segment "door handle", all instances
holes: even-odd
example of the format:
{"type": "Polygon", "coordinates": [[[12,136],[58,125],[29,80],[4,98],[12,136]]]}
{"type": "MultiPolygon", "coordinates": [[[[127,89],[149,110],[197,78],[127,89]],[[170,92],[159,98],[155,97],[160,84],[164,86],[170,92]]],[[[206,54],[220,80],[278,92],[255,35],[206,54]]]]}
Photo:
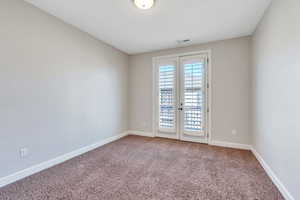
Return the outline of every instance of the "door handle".
{"type": "Polygon", "coordinates": [[[180,103],[180,106],[182,107],[178,107],[178,111],[183,111],[183,106],[182,108],[183,104],[184,103],[180,103]]]}

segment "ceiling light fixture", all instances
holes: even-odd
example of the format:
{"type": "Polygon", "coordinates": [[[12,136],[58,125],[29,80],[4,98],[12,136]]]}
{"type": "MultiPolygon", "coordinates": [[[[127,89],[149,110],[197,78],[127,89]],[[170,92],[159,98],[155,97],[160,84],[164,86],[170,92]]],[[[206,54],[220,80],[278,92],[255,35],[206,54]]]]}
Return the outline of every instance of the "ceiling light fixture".
{"type": "Polygon", "coordinates": [[[152,8],[154,4],[154,0],[133,0],[135,5],[139,8],[144,10],[152,8]]]}

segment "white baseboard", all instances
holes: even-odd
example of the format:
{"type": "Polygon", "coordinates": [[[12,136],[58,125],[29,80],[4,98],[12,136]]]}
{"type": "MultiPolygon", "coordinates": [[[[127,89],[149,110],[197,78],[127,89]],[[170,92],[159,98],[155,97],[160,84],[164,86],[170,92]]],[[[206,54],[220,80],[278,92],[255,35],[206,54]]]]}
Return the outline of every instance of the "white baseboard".
{"type": "MultiPolygon", "coordinates": [[[[79,149],[39,164],[20,171],[5,177],[0,178],[0,188],[17,181],[29,176],[56,165],[64,162],[75,157],[85,153],[102,146],[109,143],[119,139],[127,135],[136,135],[148,137],[154,137],[154,134],[150,132],[138,131],[127,131],[123,133],[103,140],[96,143],[79,149]]],[[[270,178],[277,187],[286,200],[296,200],[290,193],[284,185],[279,179],[268,164],[267,164],[256,150],[250,145],[234,143],[225,142],[221,141],[212,141],[208,144],[218,146],[241,149],[251,150],[266,172],[270,178]]]]}
{"type": "Polygon", "coordinates": [[[154,134],[152,132],[138,131],[133,130],[129,130],[128,132],[127,130],[128,135],[135,135],[149,137],[154,137],[154,134]]]}
{"type": "Polygon", "coordinates": [[[295,199],[291,194],[280,180],[276,175],[269,165],[268,165],[257,151],[252,147],[251,150],[257,159],[268,175],[272,181],[276,186],[286,200],[295,200],[295,199]]]}
{"type": "MultiPolygon", "coordinates": [[[[251,145],[235,143],[226,142],[222,141],[213,141],[209,142],[209,145],[225,147],[238,149],[251,150],[251,145]]],[[[131,130],[127,131],[128,135],[135,135],[149,137],[155,137],[154,133],[152,132],[138,131],[134,130],[131,130]]],[[[170,138],[173,139],[175,138],[170,138]]]]}
{"type": "Polygon", "coordinates": [[[119,139],[127,135],[127,132],[121,134],[105,139],[93,144],[79,149],[52,159],[33,166],[20,171],[5,177],[1,178],[0,179],[0,188],[4,186],[12,183],[39,172],[46,169],[54,166],[61,163],[80,155],[97,148],[114,141],[119,139]]]}
{"type": "Polygon", "coordinates": [[[247,150],[251,150],[251,145],[237,143],[233,143],[221,141],[215,141],[213,140],[209,142],[209,145],[218,146],[231,148],[240,149],[247,150]]]}

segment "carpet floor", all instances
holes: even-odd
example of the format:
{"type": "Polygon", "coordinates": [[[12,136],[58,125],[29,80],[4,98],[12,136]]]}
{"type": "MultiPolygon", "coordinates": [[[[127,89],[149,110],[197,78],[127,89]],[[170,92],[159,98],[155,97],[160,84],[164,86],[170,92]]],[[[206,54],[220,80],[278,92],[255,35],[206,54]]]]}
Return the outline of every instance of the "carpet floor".
{"type": "Polygon", "coordinates": [[[184,142],[159,138],[150,138],[135,136],[128,136],[119,140],[82,155],[0,189],[0,200],[284,200],[278,190],[250,151],[210,146],[202,144],[184,142]]]}

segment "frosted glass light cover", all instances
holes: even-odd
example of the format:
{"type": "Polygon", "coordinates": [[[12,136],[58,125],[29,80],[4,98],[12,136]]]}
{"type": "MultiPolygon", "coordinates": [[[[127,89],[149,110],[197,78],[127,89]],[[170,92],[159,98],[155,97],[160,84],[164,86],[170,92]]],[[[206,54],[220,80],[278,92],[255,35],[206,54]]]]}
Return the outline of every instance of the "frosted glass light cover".
{"type": "Polygon", "coordinates": [[[154,0],[134,0],[135,5],[139,8],[142,9],[151,9],[149,8],[153,7],[154,3],[154,0]]]}

